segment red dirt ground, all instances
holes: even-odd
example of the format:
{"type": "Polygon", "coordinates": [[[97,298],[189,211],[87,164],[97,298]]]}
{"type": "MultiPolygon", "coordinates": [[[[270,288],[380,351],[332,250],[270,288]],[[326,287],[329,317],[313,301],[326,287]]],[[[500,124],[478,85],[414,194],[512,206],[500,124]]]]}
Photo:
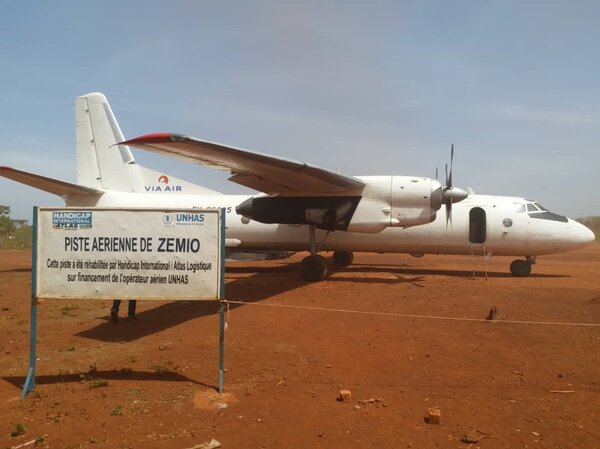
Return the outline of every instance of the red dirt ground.
{"type": "Polygon", "coordinates": [[[306,284],[297,275],[300,253],[289,261],[247,262],[228,266],[227,299],[252,303],[231,306],[225,340],[225,393],[220,399],[215,390],[218,380],[218,305],[213,303],[139,302],[137,321],[108,322],[109,301],[47,300],[38,307],[37,387],[23,402],[20,395],[28,365],[31,260],[29,252],[0,251],[0,449],[39,439],[29,447],[65,448],[189,448],[214,438],[228,448],[600,448],[600,326],[508,323],[512,321],[600,323],[600,243],[577,252],[540,258],[530,278],[512,278],[508,273],[509,258],[492,258],[487,282],[482,275],[483,260],[476,260],[478,276],[473,280],[471,260],[467,257],[357,254],[353,266],[320,283],[306,284]],[[484,319],[493,305],[500,311],[500,320],[495,322],[406,317],[410,315],[484,319]],[[441,408],[441,424],[429,424],[424,420],[430,407],[441,408]],[[460,440],[469,431],[485,438],[470,446],[460,440]],[[335,401],[340,389],[352,390],[350,402],[335,401]],[[20,423],[26,430],[22,435],[10,436],[20,423]]]}

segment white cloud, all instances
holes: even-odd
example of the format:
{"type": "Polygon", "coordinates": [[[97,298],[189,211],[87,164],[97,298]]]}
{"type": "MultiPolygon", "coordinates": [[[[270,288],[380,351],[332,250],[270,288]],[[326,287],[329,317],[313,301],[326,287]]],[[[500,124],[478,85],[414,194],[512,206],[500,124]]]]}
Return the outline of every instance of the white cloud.
{"type": "Polygon", "coordinates": [[[489,115],[503,119],[519,121],[537,122],[544,123],[566,125],[585,125],[597,122],[598,118],[592,115],[572,110],[540,109],[523,106],[514,105],[510,106],[497,106],[484,109],[489,115]]]}

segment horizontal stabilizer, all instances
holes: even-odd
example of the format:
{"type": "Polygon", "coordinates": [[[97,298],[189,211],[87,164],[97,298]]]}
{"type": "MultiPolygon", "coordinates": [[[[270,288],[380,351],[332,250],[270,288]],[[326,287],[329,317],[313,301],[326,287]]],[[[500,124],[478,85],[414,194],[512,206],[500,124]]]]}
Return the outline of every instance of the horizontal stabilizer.
{"type": "Polygon", "coordinates": [[[62,197],[73,194],[94,195],[102,195],[104,191],[91,188],[68,182],[23,171],[4,166],[0,166],[0,176],[11,179],[16,181],[62,197]]]}

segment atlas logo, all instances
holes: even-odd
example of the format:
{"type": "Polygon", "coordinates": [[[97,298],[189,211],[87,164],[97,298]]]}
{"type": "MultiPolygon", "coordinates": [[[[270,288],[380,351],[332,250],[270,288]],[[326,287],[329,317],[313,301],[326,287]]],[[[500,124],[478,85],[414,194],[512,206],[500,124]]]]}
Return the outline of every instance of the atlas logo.
{"type": "Polygon", "coordinates": [[[93,217],[92,212],[84,211],[58,211],[52,213],[52,223],[54,229],[64,229],[68,230],[87,229],[92,228],[92,223],[93,217]]]}
{"type": "Polygon", "coordinates": [[[169,180],[168,176],[164,175],[160,175],[157,180],[157,183],[154,185],[145,185],[145,192],[182,192],[182,186],[178,185],[169,185],[169,180]]]}

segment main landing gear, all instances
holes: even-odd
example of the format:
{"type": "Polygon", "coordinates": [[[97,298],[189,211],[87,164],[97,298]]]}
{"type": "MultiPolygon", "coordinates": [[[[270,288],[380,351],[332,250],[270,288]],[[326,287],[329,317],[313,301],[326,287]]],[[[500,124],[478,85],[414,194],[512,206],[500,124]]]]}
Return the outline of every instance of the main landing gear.
{"type": "Polygon", "coordinates": [[[527,256],[525,260],[515,260],[511,263],[510,268],[512,275],[518,277],[526,277],[530,275],[531,271],[531,265],[535,264],[536,256],[527,256]]]}
{"type": "MultiPolygon", "coordinates": [[[[318,254],[319,249],[317,246],[315,229],[315,225],[309,225],[310,255],[304,258],[301,262],[300,269],[300,273],[303,279],[307,281],[314,282],[322,281],[328,274],[328,267],[324,257],[318,254]]],[[[349,251],[335,251],[333,254],[333,261],[336,266],[341,267],[346,267],[352,264],[353,260],[353,253],[349,251]]],[[[328,234],[324,237],[326,238],[328,234]]]]}
{"type": "Polygon", "coordinates": [[[353,253],[349,251],[334,251],[333,256],[333,260],[335,265],[341,267],[346,267],[352,264],[353,260],[353,253]]]}
{"type": "Polygon", "coordinates": [[[327,276],[328,272],[328,268],[325,259],[320,255],[316,254],[312,254],[304,258],[301,263],[300,270],[301,275],[304,280],[312,282],[321,281],[327,276]]]}
{"type": "Polygon", "coordinates": [[[324,258],[317,254],[318,250],[316,240],[315,225],[309,225],[310,255],[303,259],[300,266],[300,273],[303,279],[312,282],[321,281],[328,275],[328,268],[324,258]]]}
{"type": "MultiPolygon", "coordinates": [[[[301,263],[300,271],[301,275],[304,280],[314,282],[323,280],[327,275],[329,271],[324,257],[317,254],[312,254],[304,258],[301,263]]],[[[346,267],[352,264],[353,260],[353,253],[349,251],[335,251],[333,254],[333,261],[336,267],[346,267]]]]}

